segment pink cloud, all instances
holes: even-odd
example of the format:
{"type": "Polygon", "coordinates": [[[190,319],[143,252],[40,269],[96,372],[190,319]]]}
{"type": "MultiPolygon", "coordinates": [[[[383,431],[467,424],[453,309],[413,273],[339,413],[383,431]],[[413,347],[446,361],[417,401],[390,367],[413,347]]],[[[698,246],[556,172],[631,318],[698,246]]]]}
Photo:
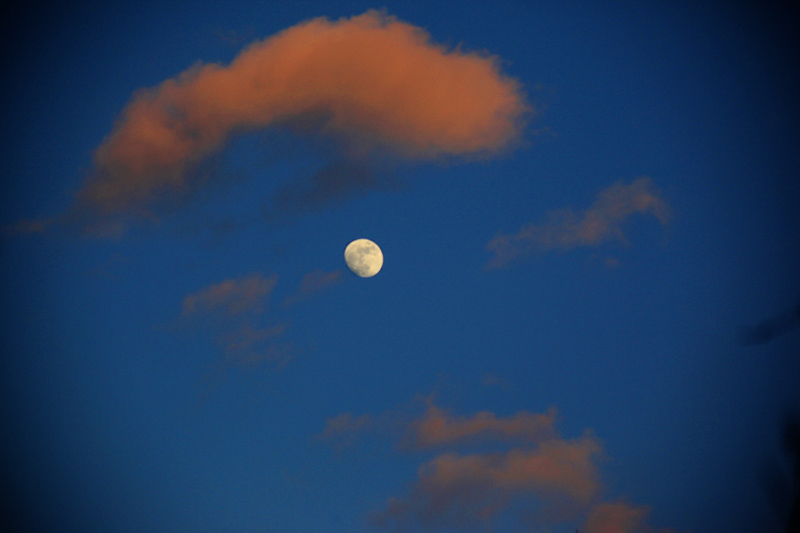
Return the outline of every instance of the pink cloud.
{"type": "Polygon", "coordinates": [[[377,11],[369,11],[359,16],[335,21],[319,18],[303,22],[245,48],[229,65],[200,63],[155,87],[137,91],[93,156],[94,168],[78,195],[78,212],[72,217],[104,220],[118,214],[146,216],[158,199],[183,197],[204,184],[203,164],[222,151],[231,139],[245,133],[275,127],[336,138],[345,158],[359,160],[376,151],[410,159],[427,159],[454,156],[491,156],[509,147],[520,136],[521,118],[528,110],[516,81],[500,73],[498,59],[484,54],[450,50],[433,43],[424,30],[377,11]]]}
{"type": "Polygon", "coordinates": [[[649,511],[648,507],[633,507],[625,503],[619,502],[615,503],[603,503],[596,506],[590,513],[583,527],[584,533],[633,533],[638,530],[649,511]]]}
{"type": "Polygon", "coordinates": [[[627,185],[617,183],[599,193],[593,205],[582,213],[577,214],[570,208],[549,212],[544,223],[524,225],[518,233],[509,235],[499,234],[487,244],[487,249],[495,255],[487,266],[491,268],[503,267],[518,258],[527,256],[536,251],[546,251],[554,249],[569,249],[581,246],[596,246],[613,239],[626,241],[622,226],[632,214],[649,214],[655,216],[662,225],[668,224],[670,213],[669,204],[663,199],[650,178],[642,177],[627,185]]]}
{"type": "Polygon", "coordinates": [[[481,411],[470,417],[454,417],[429,401],[427,409],[421,418],[413,422],[409,428],[406,440],[408,445],[414,448],[423,448],[447,445],[453,445],[480,440],[497,440],[502,441],[519,440],[535,443],[555,435],[554,424],[557,413],[552,409],[545,414],[539,414],[522,411],[509,418],[499,418],[489,411],[481,411]]]}
{"type": "Polygon", "coordinates": [[[383,527],[407,527],[419,525],[425,528],[456,528],[490,523],[520,500],[527,501],[530,509],[539,508],[539,512],[571,516],[586,506],[597,496],[601,487],[595,460],[602,452],[602,447],[596,439],[588,435],[578,440],[571,441],[556,439],[544,442],[532,449],[514,448],[505,452],[468,455],[445,453],[424,464],[419,470],[417,479],[412,485],[407,498],[391,499],[385,510],[373,516],[374,524],[383,527]]]}
{"type": "Polygon", "coordinates": [[[492,529],[500,524],[525,531],[550,525],[584,522],[580,531],[587,533],[654,533],[644,521],[650,509],[619,502],[602,502],[601,496],[606,489],[602,483],[599,465],[605,457],[602,443],[588,431],[578,439],[566,439],[560,436],[554,426],[556,414],[553,408],[544,415],[521,411],[510,417],[499,417],[490,411],[482,411],[472,416],[455,416],[438,407],[429,398],[425,411],[416,417],[409,418],[398,412],[356,416],[348,412],[329,419],[320,437],[341,448],[365,433],[380,433],[400,440],[402,452],[417,452],[434,447],[441,450],[421,465],[404,496],[389,498],[383,510],[371,514],[370,521],[374,527],[396,531],[492,529]],[[464,453],[463,448],[468,445],[478,450],[490,449],[474,453],[464,453]]]}
{"type": "Polygon", "coordinates": [[[212,341],[221,348],[224,354],[218,372],[232,366],[244,368],[253,367],[267,361],[281,368],[293,357],[297,350],[293,344],[282,339],[288,327],[285,323],[268,325],[264,323],[268,318],[263,314],[268,299],[277,282],[277,275],[266,277],[257,273],[235,279],[229,279],[208,286],[186,296],[183,300],[181,317],[183,325],[191,327],[202,335],[211,335],[212,341]]]}
{"type": "Polygon", "coordinates": [[[597,461],[603,454],[600,442],[588,433],[579,439],[567,440],[560,437],[554,427],[556,415],[554,408],[544,414],[521,411],[510,417],[500,417],[488,411],[482,411],[472,416],[454,416],[428,400],[425,411],[411,420],[402,413],[355,416],[348,412],[329,419],[320,437],[343,447],[365,433],[380,433],[399,439],[403,451],[418,451],[430,448],[446,448],[419,468],[417,480],[413,482],[405,498],[392,498],[384,510],[372,516],[374,524],[380,527],[461,527],[467,524],[488,524],[507,511],[514,502],[524,500],[541,513],[572,517],[591,503],[601,490],[597,461]],[[498,445],[508,449],[487,453],[462,454],[454,449],[480,443],[498,445]]]}
{"type": "MultiPolygon", "coordinates": [[[[580,531],[584,533],[653,533],[657,531],[645,522],[650,510],[648,506],[633,506],[625,502],[604,502],[593,507],[589,513],[586,521],[580,531]]],[[[675,529],[662,528],[657,530],[660,533],[675,533],[675,529]]]]}

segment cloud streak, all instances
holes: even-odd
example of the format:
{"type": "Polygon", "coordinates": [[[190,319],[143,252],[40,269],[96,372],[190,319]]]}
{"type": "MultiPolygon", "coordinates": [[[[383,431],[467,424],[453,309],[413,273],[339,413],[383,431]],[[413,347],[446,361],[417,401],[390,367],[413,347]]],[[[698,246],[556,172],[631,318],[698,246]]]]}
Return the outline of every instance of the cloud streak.
{"type": "MultiPolygon", "coordinates": [[[[229,279],[208,285],[185,296],[181,305],[180,323],[198,330],[202,335],[210,335],[225,355],[219,369],[224,370],[227,366],[254,367],[266,361],[282,368],[299,350],[293,343],[284,339],[289,327],[286,321],[276,321],[267,311],[268,304],[278,282],[277,275],[264,275],[259,272],[248,275],[229,279]]],[[[303,276],[297,290],[283,301],[283,308],[309,298],[341,282],[342,271],[327,272],[316,270],[303,276]]],[[[339,424],[339,431],[345,431],[348,426],[339,424]]],[[[335,434],[335,428],[330,431],[335,434]]]]}
{"type": "Polygon", "coordinates": [[[556,416],[555,408],[544,414],[539,414],[522,411],[509,418],[499,418],[489,411],[481,411],[471,417],[455,417],[430,402],[424,414],[410,425],[406,438],[407,445],[413,448],[419,449],[492,440],[504,442],[511,440],[518,440],[535,443],[555,434],[554,424],[556,416]]]}
{"type": "Polygon", "coordinates": [[[186,317],[192,315],[221,312],[230,316],[236,316],[248,312],[259,312],[277,282],[277,276],[265,277],[259,274],[254,274],[238,279],[229,279],[209,286],[186,296],[183,301],[182,310],[182,316],[186,317]]]}
{"type": "Polygon", "coordinates": [[[569,208],[549,212],[541,225],[533,223],[523,226],[517,234],[499,234],[488,243],[486,248],[495,255],[488,264],[486,268],[501,268],[520,258],[528,256],[537,251],[542,252],[558,249],[566,250],[581,246],[597,246],[609,240],[626,241],[622,226],[634,214],[648,214],[656,217],[662,225],[666,225],[670,217],[670,209],[668,203],[662,197],[650,178],[642,177],[627,185],[619,182],[600,192],[591,207],[581,213],[576,213],[569,208]]]}
{"type": "Polygon", "coordinates": [[[342,270],[338,270],[327,272],[320,270],[315,270],[303,276],[296,292],[289,296],[284,301],[284,305],[288,306],[307,299],[314,295],[324,291],[343,282],[342,270]]]}
{"type": "MultiPolygon", "coordinates": [[[[377,153],[418,160],[456,156],[491,156],[510,147],[519,136],[522,117],[528,110],[517,81],[501,74],[496,57],[447,49],[432,42],[426,31],[374,10],[361,15],[336,21],[320,18],[301,23],[244,49],[229,65],[200,63],[155,87],[137,91],[93,156],[94,167],[77,196],[76,218],[91,222],[119,216],[148,216],[159,200],[186,196],[207,182],[203,166],[238,135],[274,127],[287,128],[299,133],[333,138],[348,161],[361,161],[377,153]]],[[[354,183],[344,182],[335,168],[316,180],[327,180],[303,199],[318,205],[326,203],[318,194],[337,194],[372,186],[369,175],[356,176],[354,183]]],[[[291,189],[283,193],[287,202],[297,201],[298,192],[291,189]]]]}
{"type": "Polygon", "coordinates": [[[338,449],[343,449],[351,445],[357,437],[365,431],[374,427],[376,420],[372,415],[366,414],[356,417],[350,412],[346,412],[327,420],[324,430],[318,437],[321,440],[332,443],[338,449]]]}
{"type": "Polygon", "coordinates": [[[280,367],[286,364],[296,351],[292,344],[283,340],[288,325],[282,324],[264,325],[264,314],[269,298],[277,282],[277,275],[267,276],[255,273],[250,275],[226,280],[207,286],[184,297],[182,305],[181,319],[184,324],[199,325],[202,332],[212,335],[215,343],[221,348],[224,354],[220,370],[229,366],[253,367],[265,362],[270,362],[280,367]]]}

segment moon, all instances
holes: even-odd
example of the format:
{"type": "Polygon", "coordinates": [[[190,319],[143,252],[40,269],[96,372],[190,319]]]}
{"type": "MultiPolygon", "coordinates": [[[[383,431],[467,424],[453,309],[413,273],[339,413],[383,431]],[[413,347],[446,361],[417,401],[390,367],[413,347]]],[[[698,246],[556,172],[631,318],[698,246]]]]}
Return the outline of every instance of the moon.
{"type": "Polygon", "coordinates": [[[383,264],[383,255],[381,250],[376,243],[368,239],[362,239],[353,240],[345,249],[344,254],[345,261],[350,270],[358,276],[364,278],[375,276],[381,269],[383,264]]]}

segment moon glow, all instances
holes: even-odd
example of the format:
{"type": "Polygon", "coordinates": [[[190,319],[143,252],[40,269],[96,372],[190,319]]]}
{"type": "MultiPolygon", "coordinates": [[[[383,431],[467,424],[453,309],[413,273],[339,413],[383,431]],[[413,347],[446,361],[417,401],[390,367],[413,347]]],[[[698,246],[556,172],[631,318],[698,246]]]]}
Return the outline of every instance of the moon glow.
{"type": "Polygon", "coordinates": [[[372,241],[368,239],[357,239],[348,244],[344,252],[345,262],[352,272],[360,277],[365,278],[374,276],[381,270],[383,263],[383,255],[381,249],[372,241]]]}

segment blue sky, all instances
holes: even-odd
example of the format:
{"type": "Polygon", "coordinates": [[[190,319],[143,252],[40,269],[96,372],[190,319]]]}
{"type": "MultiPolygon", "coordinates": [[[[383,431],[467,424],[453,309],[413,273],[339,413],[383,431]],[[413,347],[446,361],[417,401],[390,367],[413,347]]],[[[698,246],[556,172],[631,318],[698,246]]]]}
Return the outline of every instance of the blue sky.
{"type": "Polygon", "coordinates": [[[475,2],[215,2],[77,3],[68,9],[33,3],[12,7],[4,28],[6,94],[0,261],[3,348],[0,396],[2,498],[6,519],[20,531],[703,531],[780,531],[787,507],[765,479],[787,472],[779,435],[785,411],[800,406],[800,331],[798,323],[800,245],[797,17],[791,3],[669,2],[475,2]],[[380,274],[363,280],[347,270],[342,251],[356,237],[378,243],[386,260],[380,274]],[[240,53],[253,60],[253,69],[231,66],[240,53]]]}

